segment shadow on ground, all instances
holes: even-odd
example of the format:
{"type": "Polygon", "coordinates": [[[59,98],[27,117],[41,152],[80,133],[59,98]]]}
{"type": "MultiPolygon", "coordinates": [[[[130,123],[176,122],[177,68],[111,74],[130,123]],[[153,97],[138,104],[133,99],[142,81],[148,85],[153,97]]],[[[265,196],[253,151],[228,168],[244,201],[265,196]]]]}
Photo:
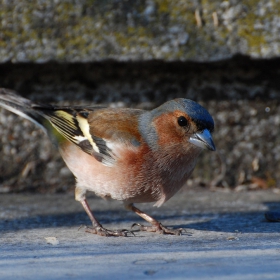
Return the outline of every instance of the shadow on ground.
{"type": "MultiPolygon", "coordinates": [[[[264,214],[267,211],[250,211],[228,212],[223,211],[222,213],[216,212],[207,212],[191,214],[178,214],[172,215],[168,213],[168,208],[163,211],[159,208],[153,217],[160,221],[162,221],[164,225],[176,228],[183,228],[187,230],[196,229],[194,230],[224,232],[234,232],[238,231],[244,233],[277,233],[280,229],[280,224],[266,221],[264,214]]],[[[0,219],[0,232],[7,232],[28,229],[44,228],[67,227],[78,227],[86,225],[90,226],[90,222],[85,212],[81,211],[78,211],[73,213],[42,214],[29,217],[16,218],[12,219],[0,219]]],[[[119,223],[127,223],[127,227],[129,227],[134,223],[147,223],[133,213],[128,212],[125,210],[107,211],[94,211],[95,216],[97,217],[102,224],[110,224],[109,227],[112,227],[111,223],[117,228],[119,223]]],[[[268,207],[268,211],[280,210],[280,204],[275,202],[265,202],[264,204],[268,207]]]]}

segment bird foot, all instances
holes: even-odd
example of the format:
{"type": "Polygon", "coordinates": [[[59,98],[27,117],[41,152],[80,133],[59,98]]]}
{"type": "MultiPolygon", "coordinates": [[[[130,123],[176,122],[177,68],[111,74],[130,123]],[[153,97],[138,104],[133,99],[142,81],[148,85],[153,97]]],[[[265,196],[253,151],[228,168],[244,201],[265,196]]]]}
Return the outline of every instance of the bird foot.
{"type": "Polygon", "coordinates": [[[109,237],[109,236],[113,236],[117,237],[121,236],[124,237],[128,237],[130,233],[133,237],[134,236],[136,235],[131,231],[125,229],[119,230],[109,230],[100,226],[98,226],[93,228],[87,227],[86,226],[85,232],[93,234],[97,234],[97,235],[109,237]]]}
{"type": "Polygon", "coordinates": [[[156,225],[148,226],[144,226],[138,223],[134,223],[131,228],[138,226],[140,231],[155,232],[161,234],[179,235],[178,236],[182,235],[182,232],[185,232],[185,229],[180,228],[178,229],[172,229],[165,227],[160,223],[159,223],[156,225]]]}

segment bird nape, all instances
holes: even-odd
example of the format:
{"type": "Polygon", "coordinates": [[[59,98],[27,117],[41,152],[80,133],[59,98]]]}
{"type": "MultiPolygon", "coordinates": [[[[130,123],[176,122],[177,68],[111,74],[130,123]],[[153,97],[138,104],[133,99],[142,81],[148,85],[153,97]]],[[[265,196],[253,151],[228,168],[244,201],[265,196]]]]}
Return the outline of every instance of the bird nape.
{"type": "Polygon", "coordinates": [[[214,122],[207,110],[197,103],[191,100],[180,98],[169,101],[154,109],[149,111],[127,108],[108,108],[100,106],[58,106],[37,104],[20,96],[16,93],[3,87],[0,91],[0,106],[33,122],[45,131],[58,148],[66,164],[76,178],[75,199],[81,203],[92,223],[92,227],[87,227],[86,231],[103,236],[126,236],[134,232],[129,230],[110,230],[103,227],[94,216],[86,200],[86,193],[90,191],[103,198],[108,198],[123,201],[125,208],[135,213],[151,224],[147,226],[138,223],[133,224],[138,230],[168,234],[181,235],[183,229],[174,229],[165,227],[158,221],[135,207],[134,203],[154,202],[154,206],[160,206],[174,195],[184,184],[193,171],[198,157],[203,149],[214,151],[215,147],[211,134],[214,129],[214,122]]]}

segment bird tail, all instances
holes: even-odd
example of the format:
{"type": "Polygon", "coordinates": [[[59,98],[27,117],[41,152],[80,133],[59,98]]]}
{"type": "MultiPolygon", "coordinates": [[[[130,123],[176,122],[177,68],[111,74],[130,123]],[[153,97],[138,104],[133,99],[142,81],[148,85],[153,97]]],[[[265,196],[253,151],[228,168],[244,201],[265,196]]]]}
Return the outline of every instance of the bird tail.
{"type": "Polygon", "coordinates": [[[22,117],[31,121],[44,130],[44,131],[50,138],[53,143],[58,146],[66,140],[72,142],[88,154],[93,155],[100,152],[99,148],[97,146],[97,141],[102,146],[104,141],[100,138],[91,136],[89,124],[87,119],[89,115],[89,113],[99,109],[103,109],[103,106],[86,107],[76,106],[54,106],[47,104],[37,104],[20,96],[13,91],[4,88],[0,88],[0,106],[22,117]]]}
{"type": "Polygon", "coordinates": [[[33,106],[37,106],[37,104],[16,94],[14,91],[2,88],[0,88],[0,107],[2,107],[24,118],[29,120],[34,123],[42,129],[43,129],[45,133],[47,133],[49,128],[48,127],[48,122],[44,116],[38,111],[34,110],[33,106]]]}
{"type": "Polygon", "coordinates": [[[34,123],[42,129],[50,138],[52,142],[57,146],[67,140],[77,145],[86,152],[91,155],[96,152],[95,141],[97,141],[97,137],[94,141],[91,136],[88,137],[89,131],[89,125],[87,119],[89,113],[95,110],[105,108],[102,106],[86,107],[74,106],[55,106],[48,104],[37,104],[20,96],[13,91],[4,88],[0,88],[0,106],[34,123]]]}

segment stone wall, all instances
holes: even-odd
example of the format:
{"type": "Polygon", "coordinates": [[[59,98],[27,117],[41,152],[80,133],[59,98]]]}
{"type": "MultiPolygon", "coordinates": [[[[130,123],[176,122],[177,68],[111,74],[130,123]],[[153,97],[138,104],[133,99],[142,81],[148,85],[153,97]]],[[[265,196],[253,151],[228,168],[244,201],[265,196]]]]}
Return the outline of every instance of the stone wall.
{"type": "MultiPolygon", "coordinates": [[[[0,66],[1,84],[6,87],[15,89],[25,96],[38,101],[65,104],[86,104],[102,103],[114,106],[124,106],[150,109],[171,98],[184,97],[198,101],[210,111],[216,123],[214,137],[218,152],[214,153],[204,151],[192,178],[198,184],[236,187],[240,184],[247,188],[279,186],[280,178],[279,166],[280,152],[280,140],[279,127],[280,123],[279,60],[253,61],[244,57],[236,57],[228,61],[204,64],[176,62],[172,63],[160,62],[123,63],[109,62],[90,64],[81,63],[77,64],[7,64],[0,66]]],[[[1,135],[1,160],[0,165],[2,186],[9,186],[9,189],[34,189],[44,191],[69,189],[74,185],[72,178],[58,154],[45,135],[31,123],[2,110],[0,115],[1,135]]]]}
{"type": "Polygon", "coordinates": [[[236,0],[224,1],[215,0],[209,1],[187,0],[119,0],[105,1],[83,0],[79,1],[71,0],[44,1],[40,0],[3,0],[0,5],[0,62],[36,62],[40,63],[52,60],[62,62],[90,62],[111,59],[119,61],[138,61],[154,59],[161,59],[167,61],[185,60],[200,61],[210,61],[227,59],[236,54],[249,55],[256,58],[271,58],[279,55],[280,27],[280,5],[279,0],[250,0],[240,1],[236,0]]]}

